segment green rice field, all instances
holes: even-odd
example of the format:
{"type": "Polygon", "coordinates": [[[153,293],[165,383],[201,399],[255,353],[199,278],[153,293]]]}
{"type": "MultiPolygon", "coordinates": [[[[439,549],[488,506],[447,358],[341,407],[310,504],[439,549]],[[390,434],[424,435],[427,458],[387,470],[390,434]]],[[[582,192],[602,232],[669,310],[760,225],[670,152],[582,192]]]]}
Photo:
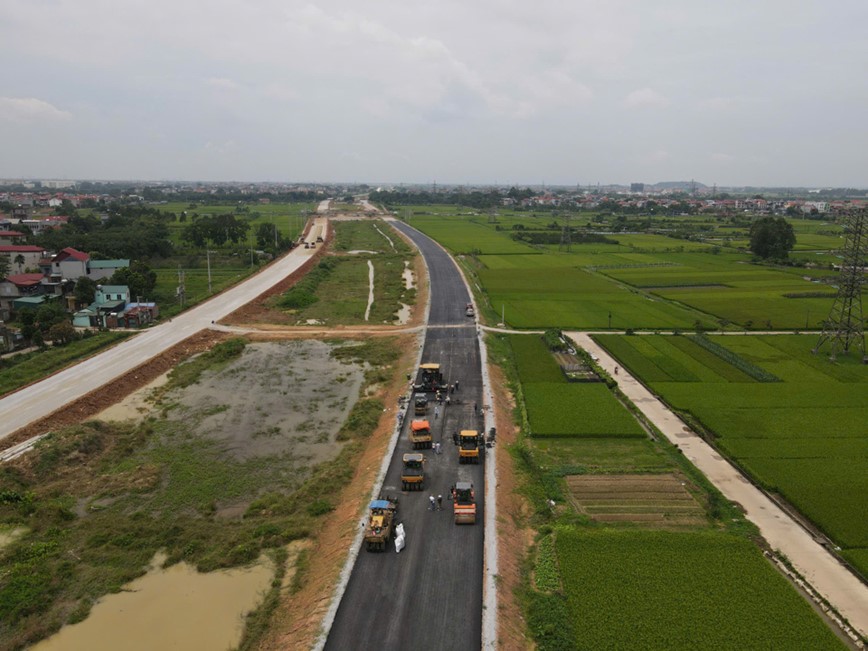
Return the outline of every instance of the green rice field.
{"type": "Polygon", "coordinates": [[[764,559],[760,550],[745,538],[709,531],[683,532],[558,528],[554,547],[575,649],[736,649],[846,649],[790,584],[764,559]]]}
{"type": "Polygon", "coordinates": [[[844,554],[864,575],[868,575],[865,551],[868,547],[868,519],[864,516],[868,489],[868,439],[865,435],[865,424],[868,420],[868,368],[852,357],[830,362],[824,354],[812,355],[816,336],[796,335],[714,337],[714,341],[750,363],[773,373],[781,382],[756,382],[727,376],[719,370],[720,360],[684,356],[684,337],[600,335],[597,339],[617,358],[677,410],[690,414],[715,436],[716,444],[763,486],[782,495],[844,549],[844,554]]]}
{"type": "Polygon", "coordinates": [[[559,436],[572,437],[632,437],[643,438],[647,435],[635,419],[615,397],[606,385],[600,382],[568,382],[540,337],[515,335],[510,338],[521,378],[528,415],[534,436],[543,437],[559,436]]]}

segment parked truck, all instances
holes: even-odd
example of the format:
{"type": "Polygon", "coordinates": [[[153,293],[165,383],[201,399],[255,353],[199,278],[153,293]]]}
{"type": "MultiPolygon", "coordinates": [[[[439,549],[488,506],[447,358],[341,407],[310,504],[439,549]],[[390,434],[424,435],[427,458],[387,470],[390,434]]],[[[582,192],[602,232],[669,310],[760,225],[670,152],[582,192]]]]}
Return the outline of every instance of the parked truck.
{"type": "Polygon", "coordinates": [[[395,519],[397,508],[397,499],[386,498],[371,501],[369,508],[369,517],[365,532],[364,540],[367,551],[385,551],[394,531],[395,519]]]}
{"type": "Polygon", "coordinates": [[[476,520],[476,510],[475,495],[472,483],[468,482],[457,482],[452,489],[454,520],[455,524],[475,524],[476,520]]]}
{"type": "Polygon", "coordinates": [[[424,465],[425,459],[423,453],[405,453],[402,458],[403,462],[403,466],[401,478],[403,490],[408,491],[424,490],[424,465]]]}
{"type": "Polygon", "coordinates": [[[479,464],[480,433],[476,430],[462,430],[459,435],[459,464],[468,463],[479,464]]]}
{"type": "Polygon", "coordinates": [[[432,447],[432,435],[429,421],[425,420],[412,420],[410,430],[410,440],[414,449],[423,449],[432,447]]]}

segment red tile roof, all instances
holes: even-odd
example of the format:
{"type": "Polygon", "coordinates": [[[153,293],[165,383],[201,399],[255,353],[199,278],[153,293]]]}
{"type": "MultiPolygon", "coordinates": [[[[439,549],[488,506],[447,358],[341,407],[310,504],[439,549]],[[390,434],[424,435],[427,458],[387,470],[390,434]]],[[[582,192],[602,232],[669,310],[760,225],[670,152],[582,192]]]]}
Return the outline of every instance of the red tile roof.
{"type": "Polygon", "coordinates": [[[0,245],[0,252],[9,253],[35,253],[37,252],[42,253],[46,250],[42,247],[33,245],[0,245]]]}
{"type": "Polygon", "coordinates": [[[0,237],[24,237],[25,235],[26,234],[16,231],[0,231],[0,237]]]}
{"type": "Polygon", "coordinates": [[[43,275],[39,273],[27,273],[23,274],[10,275],[6,276],[6,280],[18,286],[31,286],[39,284],[43,280],[43,275]]]}
{"type": "Polygon", "coordinates": [[[54,259],[54,262],[61,262],[67,259],[73,258],[72,259],[84,262],[89,261],[89,254],[77,250],[71,247],[67,247],[60,251],[54,259]]]}

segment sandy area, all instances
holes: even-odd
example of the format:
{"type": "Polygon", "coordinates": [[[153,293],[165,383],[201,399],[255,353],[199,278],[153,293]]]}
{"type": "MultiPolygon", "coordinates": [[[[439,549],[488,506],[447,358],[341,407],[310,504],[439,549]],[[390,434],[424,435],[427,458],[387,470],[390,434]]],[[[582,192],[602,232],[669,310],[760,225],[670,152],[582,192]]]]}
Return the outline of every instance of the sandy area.
{"type": "Polygon", "coordinates": [[[156,396],[156,390],[166,384],[168,380],[168,371],[129,395],[119,402],[112,405],[95,415],[95,419],[106,421],[124,421],[128,420],[141,421],[154,409],[154,403],[156,396]]]}

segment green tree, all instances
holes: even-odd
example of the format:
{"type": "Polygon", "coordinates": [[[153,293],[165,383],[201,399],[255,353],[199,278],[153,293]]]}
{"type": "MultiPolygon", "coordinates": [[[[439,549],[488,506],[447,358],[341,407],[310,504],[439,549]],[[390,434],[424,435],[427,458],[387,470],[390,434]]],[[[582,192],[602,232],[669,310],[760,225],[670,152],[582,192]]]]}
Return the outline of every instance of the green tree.
{"type": "Polygon", "coordinates": [[[10,264],[8,256],[0,254],[0,279],[5,278],[8,273],[10,264]]]}
{"type": "Polygon", "coordinates": [[[143,262],[135,259],[128,268],[122,268],[117,270],[110,279],[110,284],[125,285],[129,288],[132,301],[139,297],[146,297],[151,295],[156,284],[157,274],[148,265],[143,262]]]}
{"type": "Polygon", "coordinates": [[[52,341],[55,346],[65,345],[78,338],[77,334],[71,323],[68,321],[63,321],[50,327],[48,332],[48,336],[52,341]]]}
{"type": "Polygon", "coordinates": [[[793,227],[785,218],[767,216],[754,221],[750,229],[750,248],[751,252],[763,259],[769,259],[782,260],[787,258],[789,252],[795,244],[796,238],[793,227]]]}
{"type": "Polygon", "coordinates": [[[270,246],[273,246],[276,238],[276,225],[269,223],[260,223],[257,228],[256,233],[256,241],[259,248],[264,249],[270,246]]]}
{"type": "Polygon", "coordinates": [[[76,282],[74,290],[74,295],[77,303],[88,305],[94,301],[97,284],[93,279],[86,277],[81,277],[76,282]]]}
{"type": "Polygon", "coordinates": [[[24,262],[25,264],[25,259],[23,254],[19,254],[15,256],[14,261],[18,268],[18,274],[22,273],[24,262]]]}

